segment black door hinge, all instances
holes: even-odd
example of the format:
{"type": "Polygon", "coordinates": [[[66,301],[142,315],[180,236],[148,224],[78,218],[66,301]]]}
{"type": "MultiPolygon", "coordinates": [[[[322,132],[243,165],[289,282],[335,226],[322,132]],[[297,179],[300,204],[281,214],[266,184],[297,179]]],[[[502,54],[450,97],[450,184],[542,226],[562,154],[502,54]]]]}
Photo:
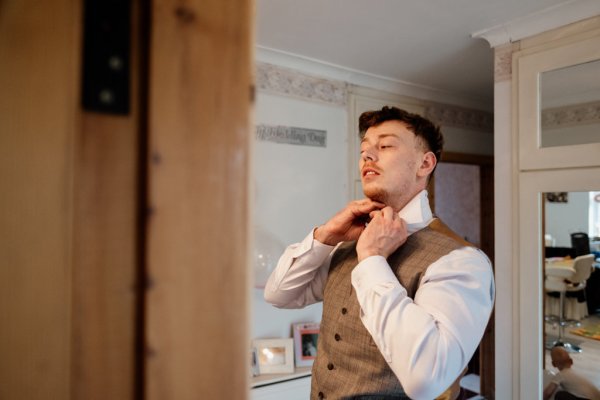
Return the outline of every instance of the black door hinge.
{"type": "Polygon", "coordinates": [[[82,76],[82,102],[84,110],[114,114],[127,115],[130,110],[130,82],[131,0],[85,0],[84,9],[83,71],[82,76]]]}

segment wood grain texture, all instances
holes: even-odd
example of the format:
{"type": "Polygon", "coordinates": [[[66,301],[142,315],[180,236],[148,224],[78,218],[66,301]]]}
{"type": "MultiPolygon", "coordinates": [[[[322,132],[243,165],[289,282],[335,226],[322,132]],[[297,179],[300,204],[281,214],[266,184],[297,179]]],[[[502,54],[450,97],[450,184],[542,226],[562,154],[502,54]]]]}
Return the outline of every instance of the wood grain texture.
{"type": "MultiPolygon", "coordinates": [[[[482,244],[481,248],[488,256],[492,262],[492,266],[494,266],[495,249],[494,220],[494,165],[488,163],[481,166],[481,202],[486,205],[482,207],[481,220],[482,244]]],[[[480,381],[481,393],[486,399],[495,400],[495,314],[493,311],[480,344],[480,381]]]]}
{"type": "Polygon", "coordinates": [[[0,290],[0,399],[70,399],[70,333],[72,206],[72,150],[76,121],[79,49],[78,45],[79,23],[79,2],[72,0],[39,1],[27,0],[3,0],[0,4],[0,290]]]}
{"type": "Polygon", "coordinates": [[[150,77],[149,136],[149,205],[152,211],[148,221],[147,248],[148,290],[146,294],[146,337],[145,390],[147,399],[245,399],[248,391],[248,267],[249,241],[248,182],[252,67],[252,1],[214,0],[199,1],[154,0],[153,7],[150,77]]]}
{"type": "Polygon", "coordinates": [[[114,117],[85,113],[82,118],[81,136],[77,140],[75,211],[74,221],[73,274],[73,365],[73,393],[75,399],[103,399],[114,398],[131,399],[134,391],[135,322],[137,243],[136,207],[137,193],[136,174],[137,134],[133,117],[114,117]]]}
{"type": "Polygon", "coordinates": [[[83,399],[130,398],[133,392],[134,366],[136,247],[136,184],[135,180],[136,164],[135,131],[131,130],[132,120],[88,114],[83,116],[82,136],[78,142],[78,149],[76,181],[79,187],[75,197],[73,265],[73,373],[76,378],[73,382],[74,398],[83,399]]]}
{"type": "Polygon", "coordinates": [[[75,139],[75,159],[73,261],[73,316],[72,391],[73,399],[133,399],[136,392],[136,324],[138,320],[136,304],[139,293],[137,281],[139,244],[138,213],[139,206],[140,174],[139,148],[141,139],[140,124],[139,72],[140,64],[140,15],[139,2],[134,0],[132,10],[131,65],[131,112],[124,117],[83,111],[80,118],[81,124],[75,139]]]}

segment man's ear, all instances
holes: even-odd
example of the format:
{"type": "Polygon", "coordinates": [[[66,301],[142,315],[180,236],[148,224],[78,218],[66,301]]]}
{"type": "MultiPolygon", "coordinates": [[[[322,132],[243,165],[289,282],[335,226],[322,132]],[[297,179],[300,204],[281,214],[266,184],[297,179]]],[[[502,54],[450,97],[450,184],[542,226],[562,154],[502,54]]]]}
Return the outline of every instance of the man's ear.
{"type": "Polygon", "coordinates": [[[429,151],[424,153],[421,164],[416,174],[420,177],[425,177],[431,174],[435,167],[437,163],[436,157],[433,152],[429,151]]]}

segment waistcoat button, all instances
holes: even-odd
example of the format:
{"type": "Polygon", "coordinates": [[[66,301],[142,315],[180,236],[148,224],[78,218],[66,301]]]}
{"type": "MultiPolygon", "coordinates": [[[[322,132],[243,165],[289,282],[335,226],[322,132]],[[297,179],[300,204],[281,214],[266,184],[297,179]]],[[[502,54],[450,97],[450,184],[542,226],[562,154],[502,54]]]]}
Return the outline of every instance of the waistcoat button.
{"type": "Polygon", "coordinates": [[[329,370],[333,370],[334,369],[334,365],[331,363],[330,362],[327,366],[327,367],[329,370]]]}
{"type": "Polygon", "coordinates": [[[323,392],[319,392],[318,394],[318,398],[321,399],[325,398],[324,397],[324,396],[323,392]]]}
{"type": "Polygon", "coordinates": [[[347,313],[347,309],[346,308],[342,308],[341,310],[342,314],[346,314],[347,313]]]}
{"type": "Polygon", "coordinates": [[[336,341],[340,341],[341,339],[340,335],[336,333],[334,336],[334,337],[336,341]]]}

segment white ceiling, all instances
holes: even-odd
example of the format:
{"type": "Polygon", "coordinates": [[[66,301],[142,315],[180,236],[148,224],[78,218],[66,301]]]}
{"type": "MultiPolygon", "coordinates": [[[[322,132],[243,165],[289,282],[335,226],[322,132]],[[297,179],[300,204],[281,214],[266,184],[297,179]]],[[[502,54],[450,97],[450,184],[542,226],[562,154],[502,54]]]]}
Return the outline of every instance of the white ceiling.
{"type": "Polygon", "coordinates": [[[553,7],[578,0],[257,0],[257,43],[259,47],[273,49],[317,60],[374,75],[459,95],[490,106],[493,102],[493,50],[487,40],[471,38],[472,34],[508,23],[553,7]]]}

